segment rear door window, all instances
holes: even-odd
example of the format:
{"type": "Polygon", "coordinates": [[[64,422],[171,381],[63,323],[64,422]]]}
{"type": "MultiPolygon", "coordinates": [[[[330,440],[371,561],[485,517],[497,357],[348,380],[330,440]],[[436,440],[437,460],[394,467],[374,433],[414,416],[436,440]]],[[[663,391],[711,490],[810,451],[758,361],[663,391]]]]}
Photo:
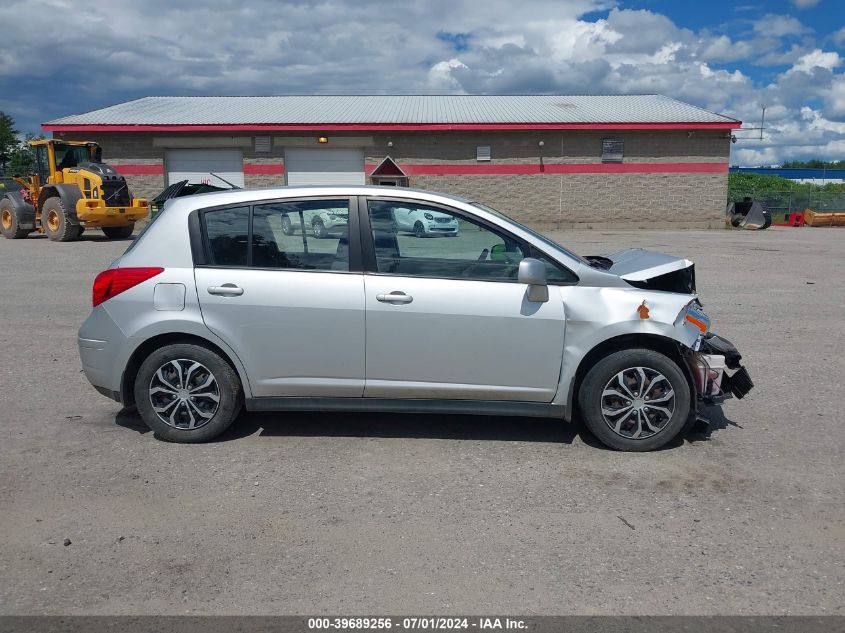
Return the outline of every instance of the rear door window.
{"type": "Polygon", "coordinates": [[[280,202],[255,206],[253,216],[252,253],[252,266],[266,268],[349,271],[349,211],[348,200],[309,201],[280,202]]]}
{"type": "Polygon", "coordinates": [[[305,270],[346,271],[350,270],[349,249],[349,199],[331,200],[288,201],[210,210],[202,214],[209,265],[215,266],[305,270]]]}

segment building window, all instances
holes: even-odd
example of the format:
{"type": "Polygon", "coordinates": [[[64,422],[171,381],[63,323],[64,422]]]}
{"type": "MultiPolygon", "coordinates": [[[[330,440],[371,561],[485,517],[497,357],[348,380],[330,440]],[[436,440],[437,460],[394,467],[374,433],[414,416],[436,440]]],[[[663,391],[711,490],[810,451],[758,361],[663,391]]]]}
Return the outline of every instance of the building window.
{"type": "Polygon", "coordinates": [[[491,161],[491,148],[488,144],[488,146],[477,146],[477,158],[476,156],[477,161],[491,161]]]}
{"type": "Polygon", "coordinates": [[[603,163],[612,162],[622,162],[624,153],[624,140],[619,138],[604,138],[602,141],[602,154],[601,158],[603,163]]]}

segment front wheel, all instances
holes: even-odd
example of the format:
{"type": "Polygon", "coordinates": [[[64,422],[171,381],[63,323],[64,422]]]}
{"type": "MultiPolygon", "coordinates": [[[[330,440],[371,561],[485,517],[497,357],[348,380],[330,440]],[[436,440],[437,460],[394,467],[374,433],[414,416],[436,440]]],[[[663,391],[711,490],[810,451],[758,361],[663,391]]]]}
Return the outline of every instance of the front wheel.
{"type": "Polygon", "coordinates": [[[418,238],[425,237],[426,233],[424,225],[419,221],[417,221],[414,226],[413,231],[414,236],[418,238]]]}
{"type": "Polygon", "coordinates": [[[312,233],[314,238],[321,239],[327,237],[328,232],[322,220],[318,218],[313,221],[312,226],[312,233]]]}
{"type": "Polygon", "coordinates": [[[132,235],[134,228],[134,224],[130,224],[130,225],[118,227],[103,227],[102,230],[105,236],[110,239],[127,239],[132,235]]]}
{"type": "Polygon", "coordinates": [[[72,223],[69,212],[60,197],[54,196],[46,200],[42,206],[41,217],[42,226],[48,238],[53,241],[63,242],[72,241],[78,238],[80,234],[79,225],[72,223]]]}
{"type": "Polygon", "coordinates": [[[240,380],[232,367],[220,355],[205,347],[196,344],[183,343],[166,346],[155,351],[141,364],[133,387],[138,411],[146,425],[162,439],[180,443],[197,443],[207,441],[223,433],[232,423],[240,411],[242,399],[240,380]]]}
{"type": "Polygon", "coordinates": [[[691,397],[689,386],[681,369],[674,361],[665,355],[649,349],[629,349],[613,353],[599,360],[589,371],[582,382],[578,396],[580,408],[585,424],[600,441],[611,448],[626,451],[647,451],[659,448],[676,437],[684,428],[690,415],[691,397]]]}

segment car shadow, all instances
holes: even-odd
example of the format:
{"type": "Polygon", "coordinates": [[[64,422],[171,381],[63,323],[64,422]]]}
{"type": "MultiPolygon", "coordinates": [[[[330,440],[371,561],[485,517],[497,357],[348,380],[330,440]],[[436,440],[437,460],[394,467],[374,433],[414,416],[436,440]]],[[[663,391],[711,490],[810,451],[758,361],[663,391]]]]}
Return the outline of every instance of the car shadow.
{"type": "MultiPolygon", "coordinates": [[[[320,412],[300,412],[254,413],[243,411],[227,431],[210,441],[214,443],[234,441],[253,436],[264,437],[324,437],[434,439],[526,442],[572,444],[576,437],[590,447],[608,450],[587,428],[577,413],[570,423],[558,419],[539,418],[459,415],[433,415],[402,413],[320,412]]],[[[696,423],[690,430],[674,439],[659,450],[669,450],[681,447],[687,442],[692,443],[709,440],[712,434],[729,426],[742,427],[725,417],[721,407],[716,406],[706,409],[711,424],[696,423]]],[[[122,408],[115,417],[115,425],[143,434],[150,432],[134,408],[122,408]]]]}
{"type": "Polygon", "coordinates": [[[726,417],[722,406],[718,405],[711,405],[713,406],[704,407],[703,412],[708,421],[707,423],[700,421],[696,422],[687,432],[684,437],[687,441],[691,443],[708,441],[715,432],[721,431],[731,427],[742,429],[742,426],[726,417]]]}

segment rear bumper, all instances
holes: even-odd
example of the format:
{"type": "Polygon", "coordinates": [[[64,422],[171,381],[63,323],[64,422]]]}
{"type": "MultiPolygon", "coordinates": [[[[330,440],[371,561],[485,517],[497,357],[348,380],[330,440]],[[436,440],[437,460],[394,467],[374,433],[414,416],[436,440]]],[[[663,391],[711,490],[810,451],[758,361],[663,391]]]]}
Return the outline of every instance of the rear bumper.
{"type": "Polygon", "coordinates": [[[123,369],[122,362],[128,341],[125,336],[102,306],[96,306],[81,327],[78,336],[78,346],[83,372],[90,383],[101,393],[120,402],[120,395],[123,369]]]}

